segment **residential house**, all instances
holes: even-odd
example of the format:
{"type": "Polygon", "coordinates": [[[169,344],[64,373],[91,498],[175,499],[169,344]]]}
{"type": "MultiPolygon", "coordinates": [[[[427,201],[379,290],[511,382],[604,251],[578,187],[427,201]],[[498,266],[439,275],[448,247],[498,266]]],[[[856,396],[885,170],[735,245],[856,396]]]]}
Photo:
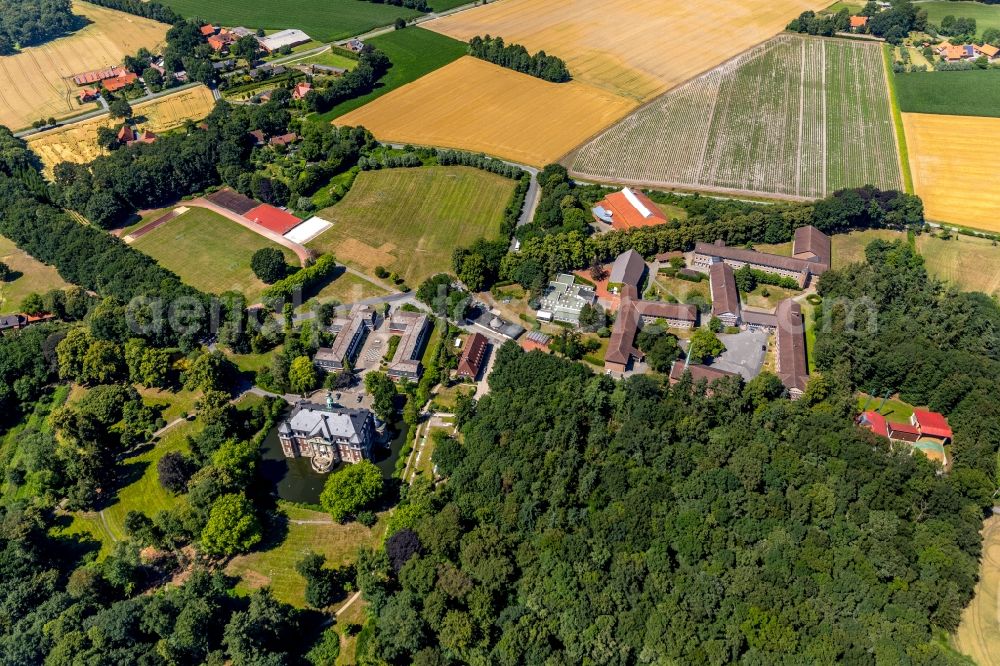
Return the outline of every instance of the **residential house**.
{"type": "Polygon", "coordinates": [[[294,133],[287,133],[279,136],[271,137],[268,143],[273,146],[287,146],[297,141],[299,137],[294,133]]]}
{"type": "Polygon", "coordinates": [[[132,72],[127,72],[125,73],[113,78],[102,80],[102,86],[109,92],[115,92],[124,88],[130,85],[138,80],[138,76],[132,72]]]}
{"type": "Polygon", "coordinates": [[[876,411],[865,411],[858,418],[858,425],[893,442],[901,442],[911,446],[911,451],[920,450],[930,459],[944,465],[948,464],[944,446],[951,441],[952,431],[945,417],[939,413],[923,410],[914,410],[909,422],[896,422],[890,421],[876,411]]]}
{"type": "Polygon", "coordinates": [[[329,471],[334,465],[342,462],[351,464],[371,459],[372,446],[377,436],[373,414],[368,409],[350,409],[334,405],[332,399],[328,396],[326,405],[304,402],[297,404],[287,419],[279,423],[278,436],[284,455],[290,458],[304,457],[311,458],[313,468],[319,472],[329,471]]]}
{"type": "Polygon", "coordinates": [[[96,100],[100,95],[100,90],[96,88],[85,88],[78,92],[78,99],[81,104],[96,100]]]}
{"type": "Polygon", "coordinates": [[[375,310],[371,306],[363,305],[355,305],[347,318],[337,318],[331,323],[330,331],[337,334],[333,344],[330,348],[319,348],[313,360],[315,365],[328,372],[338,372],[344,370],[348,364],[353,363],[368,333],[375,328],[377,317],[375,310]]]}
{"type": "Polygon", "coordinates": [[[791,298],[780,302],[775,312],[776,324],[776,373],[794,400],[801,397],[805,391],[809,376],[804,319],[801,312],[801,306],[791,298]]]}
{"type": "Polygon", "coordinates": [[[361,40],[354,38],[356,39],[351,39],[342,46],[347,50],[355,53],[359,53],[364,49],[364,44],[361,40]]]}
{"type": "Polygon", "coordinates": [[[421,357],[427,335],[429,318],[426,314],[417,312],[409,312],[397,309],[391,316],[388,322],[388,330],[391,334],[401,336],[395,352],[387,368],[387,375],[395,380],[406,378],[415,381],[419,380],[422,373],[421,357]]]}
{"type": "Polygon", "coordinates": [[[616,229],[625,229],[662,224],[668,221],[666,216],[649,197],[640,191],[625,187],[621,191],[610,194],[596,204],[591,212],[595,220],[609,224],[616,229]]]}
{"type": "Polygon", "coordinates": [[[945,42],[938,45],[935,50],[945,61],[952,62],[976,58],[977,56],[975,49],[972,45],[967,44],[963,45],[954,45],[949,42],[945,42]]]}
{"type": "Polygon", "coordinates": [[[205,25],[201,26],[200,31],[202,36],[209,37],[216,34],[218,32],[218,28],[210,24],[205,25]]]}
{"type": "Polygon", "coordinates": [[[208,37],[206,41],[214,51],[219,52],[228,51],[229,46],[240,38],[239,36],[223,28],[218,31],[218,33],[208,37]]]}
{"type": "Polygon", "coordinates": [[[712,302],[712,316],[717,317],[727,326],[738,326],[741,320],[740,296],[736,284],[732,267],[724,262],[719,262],[712,265],[710,269],[710,290],[712,302]]]}
{"type": "Polygon", "coordinates": [[[311,83],[305,82],[299,82],[294,86],[291,97],[295,100],[300,100],[305,98],[305,97],[312,89],[311,83]]]}
{"type": "Polygon", "coordinates": [[[255,147],[263,146],[266,142],[265,135],[263,131],[258,129],[248,132],[248,136],[255,147]]]}
{"type": "Polygon", "coordinates": [[[578,325],[581,312],[585,306],[593,304],[596,300],[596,293],[592,287],[576,284],[574,274],[561,274],[546,287],[540,298],[540,308],[536,314],[539,319],[545,321],[558,321],[578,325]]]}
{"type": "Polygon", "coordinates": [[[17,331],[27,326],[27,316],[23,314],[0,315],[0,333],[5,333],[9,331],[17,331]]]}
{"type": "Polygon", "coordinates": [[[488,339],[480,333],[474,331],[466,340],[459,361],[457,372],[457,376],[469,379],[474,380],[478,377],[483,365],[488,349],[488,339]]]}
{"type": "Polygon", "coordinates": [[[979,57],[986,57],[991,62],[997,59],[1000,54],[1000,48],[987,44],[981,45],[974,45],[974,50],[978,58],[979,57]]]}
{"type": "Polygon", "coordinates": [[[863,32],[868,23],[869,17],[865,16],[853,15],[855,16],[850,16],[850,25],[849,25],[851,32],[863,32]]]}

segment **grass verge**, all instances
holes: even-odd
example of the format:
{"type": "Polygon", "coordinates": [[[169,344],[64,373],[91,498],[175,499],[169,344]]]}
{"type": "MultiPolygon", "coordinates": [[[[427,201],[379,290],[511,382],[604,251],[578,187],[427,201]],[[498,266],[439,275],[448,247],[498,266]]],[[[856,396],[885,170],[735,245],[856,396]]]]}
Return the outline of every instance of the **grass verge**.
{"type": "Polygon", "coordinates": [[[914,194],[914,186],[909,161],[909,156],[899,101],[897,95],[896,82],[897,76],[892,72],[891,63],[891,47],[883,44],[883,61],[887,83],[889,88],[889,98],[893,119],[894,128],[897,141],[897,145],[904,186],[906,193],[914,194]]]}

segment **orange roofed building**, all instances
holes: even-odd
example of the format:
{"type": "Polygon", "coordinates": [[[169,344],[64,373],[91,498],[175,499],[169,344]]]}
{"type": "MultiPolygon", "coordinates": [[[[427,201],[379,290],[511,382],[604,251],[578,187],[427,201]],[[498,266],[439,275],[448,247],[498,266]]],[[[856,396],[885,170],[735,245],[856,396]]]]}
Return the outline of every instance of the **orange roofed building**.
{"type": "Polygon", "coordinates": [[[593,216],[597,221],[609,224],[616,229],[625,229],[662,224],[668,221],[665,215],[648,196],[637,190],[626,187],[620,191],[610,194],[596,204],[592,211],[593,216]]]}
{"type": "Polygon", "coordinates": [[[304,98],[312,89],[312,85],[307,82],[301,82],[296,84],[292,92],[292,98],[295,100],[299,100],[304,98]]]}
{"type": "Polygon", "coordinates": [[[283,235],[302,222],[300,219],[280,209],[268,204],[262,204],[254,208],[244,214],[246,218],[260,225],[273,232],[283,235]]]}
{"type": "Polygon", "coordinates": [[[857,30],[863,28],[867,25],[868,21],[868,17],[855,15],[850,17],[850,28],[853,30],[857,30]]]}
{"type": "Polygon", "coordinates": [[[103,87],[110,92],[115,92],[133,83],[138,80],[138,76],[134,73],[128,72],[111,79],[107,79],[102,82],[103,87]]]}

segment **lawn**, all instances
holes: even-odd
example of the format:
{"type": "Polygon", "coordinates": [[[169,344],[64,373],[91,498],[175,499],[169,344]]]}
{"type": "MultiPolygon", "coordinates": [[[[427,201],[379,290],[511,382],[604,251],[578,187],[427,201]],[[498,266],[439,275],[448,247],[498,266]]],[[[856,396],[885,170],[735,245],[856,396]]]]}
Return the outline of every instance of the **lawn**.
{"type": "Polygon", "coordinates": [[[70,286],[59,275],[55,268],[43,264],[21,250],[11,241],[0,235],[0,260],[15,272],[12,281],[0,282],[0,314],[17,312],[24,297],[33,292],[44,293],[52,289],[64,288],[70,286]]]}
{"type": "Polygon", "coordinates": [[[354,303],[358,301],[374,297],[386,295],[387,291],[381,287],[352,273],[347,272],[342,266],[338,266],[334,273],[334,277],[316,293],[312,296],[310,300],[314,299],[322,303],[330,301],[336,301],[343,304],[354,303]]]}
{"type": "Polygon", "coordinates": [[[406,29],[390,32],[371,39],[367,42],[387,54],[393,66],[380,80],[375,90],[365,95],[341,103],[324,113],[310,117],[316,120],[328,122],[373,100],[391,91],[415,80],[467,54],[467,44],[446,36],[417,27],[411,27],[406,29]]]}
{"type": "MultiPolygon", "coordinates": [[[[298,560],[311,550],[327,556],[327,567],[335,568],[355,561],[359,547],[374,545],[380,541],[385,530],[385,514],[381,514],[378,523],[370,529],[355,521],[345,524],[336,523],[326,514],[305,509],[282,501],[280,505],[287,518],[287,531],[280,535],[281,543],[264,544],[263,550],[235,557],[226,568],[227,573],[242,578],[237,588],[245,591],[269,585],[278,599],[299,607],[304,607],[305,580],[296,571],[295,566],[298,560]]],[[[271,534],[272,540],[280,537],[275,534],[271,534]]]]}
{"type": "Polygon", "coordinates": [[[347,195],[332,207],[319,211],[317,215],[333,223],[332,227],[307,244],[311,249],[336,255],[337,260],[371,274],[378,265],[403,277],[407,284],[414,287],[430,275],[451,270],[451,256],[456,247],[469,245],[481,237],[498,238],[504,210],[513,194],[515,181],[469,167],[438,167],[434,166],[361,172],[347,195]]]}
{"type": "Polygon", "coordinates": [[[747,294],[741,294],[741,299],[743,303],[752,307],[767,309],[774,309],[782,301],[798,295],[799,291],[771,285],[758,285],[753,291],[747,294]],[[765,290],[767,293],[766,297],[764,294],[765,290]]]}
{"type": "Polygon", "coordinates": [[[373,28],[390,25],[399,17],[408,19],[420,16],[421,12],[405,8],[354,0],[227,0],[216,0],[207,3],[202,0],[163,0],[163,4],[171,7],[185,17],[196,17],[229,27],[236,26],[271,29],[298,28],[309,34],[312,38],[323,41],[333,41],[365,32],[373,28]]]}
{"type": "Polygon", "coordinates": [[[952,72],[925,72],[893,75],[900,108],[903,112],[971,116],[1000,117],[1000,70],[972,70],[952,72]]]}
{"type": "Polygon", "coordinates": [[[187,414],[194,412],[196,402],[200,396],[200,392],[181,390],[176,392],[142,387],[136,387],[143,399],[144,404],[162,406],[161,417],[168,423],[187,414]]]}
{"type": "Polygon", "coordinates": [[[923,9],[927,11],[929,22],[939,25],[944,16],[951,15],[956,17],[975,18],[977,31],[980,36],[988,28],[1000,28],[1000,6],[984,4],[980,2],[974,2],[947,0],[934,0],[932,1],[914,3],[916,9],[923,9]]]}
{"type": "Polygon", "coordinates": [[[128,482],[119,491],[115,502],[102,511],[111,535],[117,539],[126,539],[124,522],[128,511],[137,510],[151,517],[161,510],[168,510],[181,500],[161,487],[157,471],[157,463],[165,454],[175,451],[187,452],[186,438],[200,430],[201,426],[197,421],[181,423],[167,432],[154,444],[138,455],[125,459],[117,477],[128,482]]]}
{"type": "Polygon", "coordinates": [[[330,48],[317,54],[311,55],[285,62],[284,64],[311,64],[334,67],[350,70],[357,66],[358,61],[332,52],[330,48]]]}
{"type": "Polygon", "coordinates": [[[858,393],[858,410],[877,411],[891,421],[900,422],[909,422],[914,407],[900,400],[891,398],[885,400],[884,405],[882,397],[878,396],[870,396],[864,393],[858,393]]]}
{"type": "Polygon", "coordinates": [[[178,274],[185,283],[203,291],[218,294],[228,291],[237,291],[244,294],[251,303],[255,303],[266,285],[254,276],[250,268],[250,260],[256,250],[266,247],[277,247],[283,252],[289,264],[297,265],[297,260],[290,250],[272,243],[263,237],[216,213],[205,209],[194,208],[134,241],[131,246],[150,256],[166,268],[178,274]]]}
{"type": "Polygon", "coordinates": [[[710,290],[708,280],[704,280],[700,282],[694,282],[677,278],[672,278],[662,274],[657,274],[654,281],[654,287],[662,299],[669,300],[667,296],[673,297],[677,302],[684,303],[711,304],[710,290]]]}

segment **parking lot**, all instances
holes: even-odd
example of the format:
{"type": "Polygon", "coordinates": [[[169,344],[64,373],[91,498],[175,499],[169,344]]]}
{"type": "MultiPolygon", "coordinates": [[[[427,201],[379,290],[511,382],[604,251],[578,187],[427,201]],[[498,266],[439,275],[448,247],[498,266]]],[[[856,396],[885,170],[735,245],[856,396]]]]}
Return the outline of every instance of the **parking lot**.
{"type": "Polygon", "coordinates": [[[726,351],[712,362],[712,367],[742,375],[745,380],[751,380],[759,374],[765,360],[768,342],[770,335],[769,331],[753,331],[749,330],[734,334],[719,334],[718,337],[726,347],[726,351]]]}

